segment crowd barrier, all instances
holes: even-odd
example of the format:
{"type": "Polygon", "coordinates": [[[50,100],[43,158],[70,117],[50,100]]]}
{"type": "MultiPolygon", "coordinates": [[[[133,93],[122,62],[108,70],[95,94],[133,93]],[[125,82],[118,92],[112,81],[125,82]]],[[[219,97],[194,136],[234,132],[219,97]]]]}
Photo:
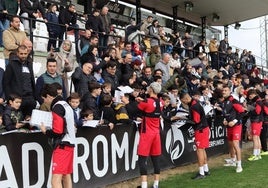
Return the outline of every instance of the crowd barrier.
{"type": "MultiPolygon", "coordinates": [[[[99,187],[133,178],[139,176],[139,170],[137,162],[138,158],[136,151],[139,138],[139,134],[135,126],[125,125],[118,125],[111,131],[108,127],[84,128],[78,129],[77,134],[74,161],[74,171],[72,176],[74,188],[87,187],[99,187]]],[[[40,132],[28,133],[14,132],[0,135],[0,151],[1,155],[0,166],[0,187],[27,188],[51,187],[51,156],[52,150],[48,143],[47,137],[40,132]]],[[[179,121],[169,126],[164,126],[161,131],[162,147],[162,154],[160,162],[161,169],[167,169],[195,162],[196,158],[194,139],[194,131],[191,125],[183,121],[179,121]]],[[[225,128],[222,124],[222,117],[209,118],[211,134],[210,135],[210,146],[207,151],[208,156],[223,154],[227,151],[227,145],[225,128]]],[[[149,164],[149,172],[152,173],[153,169],[151,164],[149,164]]]]}

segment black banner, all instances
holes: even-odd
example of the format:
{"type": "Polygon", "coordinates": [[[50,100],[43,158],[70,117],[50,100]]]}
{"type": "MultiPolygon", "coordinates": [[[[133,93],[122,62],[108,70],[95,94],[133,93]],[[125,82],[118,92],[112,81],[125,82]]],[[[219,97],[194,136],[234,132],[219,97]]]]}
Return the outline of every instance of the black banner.
{"type": "MultiPolygon", "coordinates": [[[[86,128],[79,129],[77,133],[77,145],[75,151],[73,179],[73,187],[98,187],[133,178],[139,176],[139,169],[137,163],[138,157],[136,154],[139,135],[135,127],[127,125],[116,126],[111,132],[108,127],[86,128]]],[[[14,133],[0,135],[0,151],[1,155],[0,166],[0,187],[27,187],[31,188],[38,187],[50,187],[51,177],[51,149],[48,144],[46,136],[41,133],[14,133]]],[[[161,132],[162,146],[161,169],[166,169],[171,168],[196,161],[195,147],[194,142],[194,131],[192,127],[184,122],[178,122],[170,126],[165,126],[161,132]]],[[[207,151],[209,156],[220,154],[226,152],[227,144],[225,137],[225,129],[222,124],[222,120],[218,118],[214,121],[211,117],[210,122],[211,128],[210,147],[207,151]]],[[[152,172],[152,166],[150,165],[150,172],[152,172]]]]}

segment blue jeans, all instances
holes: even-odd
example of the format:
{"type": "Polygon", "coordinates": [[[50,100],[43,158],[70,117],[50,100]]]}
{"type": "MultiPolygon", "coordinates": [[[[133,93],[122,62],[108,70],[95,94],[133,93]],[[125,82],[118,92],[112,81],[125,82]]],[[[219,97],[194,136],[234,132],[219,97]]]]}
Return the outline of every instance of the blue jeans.
{"type": "Polygon", "coordinates": [[[9,23],[11,23],[6,19],[2,20],[0,20],[0,47],[3,46],[3,42],[2,37],[3,31],[7,29],[9,27],[9,23]]]}

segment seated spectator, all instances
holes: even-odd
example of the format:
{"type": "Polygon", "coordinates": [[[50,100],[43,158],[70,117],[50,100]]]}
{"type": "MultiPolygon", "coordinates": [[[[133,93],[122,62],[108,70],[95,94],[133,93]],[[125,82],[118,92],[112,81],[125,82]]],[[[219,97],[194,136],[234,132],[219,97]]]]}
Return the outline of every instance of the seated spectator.
{"type": "Polygon", "coordinates": [[[24,131],[30,130],[29,129],[30,127],[28,123],[23,123],[21,122],[25,120],[29,120],[29,117],[26,118],[28,119],[25,119],[21,110],[20,109],[21,104],[22,102],[22,98],[19,96],[15,94],[10,94],[7,101],[8,101],[8,105],[7,105],[3,114],[3,120],[6,130],[9,131],[17,129],[24,131]]]}
{"type": "Polygon", "coordinates": [[[30,33],[30,21],[28,18],[29,18],[33,19],[33,23],[32,28],[35,28],[35,19],[40,17],[38,12],[40,12],[45,22],[47,22],[46,17],[45,10],[42,5],[40,1],[38,0],[20,0],[20,15],[23,17],[27,17],[23,19],[22,19],[24,27],[25,32],[29,35],[30,33]]]}

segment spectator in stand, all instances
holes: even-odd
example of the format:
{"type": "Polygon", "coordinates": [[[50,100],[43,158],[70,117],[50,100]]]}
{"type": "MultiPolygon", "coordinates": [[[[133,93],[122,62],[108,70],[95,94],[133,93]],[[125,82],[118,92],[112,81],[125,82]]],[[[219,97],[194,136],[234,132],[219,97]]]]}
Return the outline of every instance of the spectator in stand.
{"type": "Polygon", "coordinates": [[[162,80],[163,81],[163,85],[167,84],[166,83],[170,78],[170,67],[169,63],[170,59],[170,55],[168,53],[164,53],[161,60],[155,65],[155,69],[161,69],[163,73],[162,80]]]}
{"type": "Polygon", "coordinates": [[[41,96],[41,92],[44,87],[45,84],[51,84],[56,82],[60,84],[62,86],[63,90],[63,99],[66,99],[66,90],[65,90],[63,78],[59,74],[57,71],[57,61],[54,59],[47,59],[46,68],[47,69],[46,72],[39,76],[36,81],[36,85],[35,96],[39,103],[40,104],[42,104],[44,100],[43,100],[41,96]]]}
{"type": "Polygon", "coordinates": [[[253,56],[251,51],[248,51],[248,58],[246,59],[246,63],[247,71],[249,71],[253,70],[254,66],[255,68],[256,62],[255,57],[253,56]]]}
{"type": "Polygon", "coordinates": [[[99,36],[100,40],[100,45],[99,45],[102,50],[100,51],[104,52],[106,49],[108,42],[108,37],[107,33],[108,35],[110,31],[111,22],[111,18],[109,12],[108,14],[109,8],[107,6],[103,6],[101,10],[100,16],[103,27],[105,34],[103,34],[99,36]]]}
{"type": "Polygon", "coordinates": [[[229,47],[228,38],[226,37],[222,40],[221,40],[218,48],[219,56],[219,68],[224,64],[226,63],[226,59],[227,49],[229,47]]]}
{"type": "Polygon", "coordinates": [[[162,56],[161,55],[161,49],[159,45],[154,45],[156,46],[152,46],[150,55],[148,55],[150,56],[146,58],[150,60],[147,63],[146,61],[147,66],[152,67],[150,68],[154,69],[156,64],[160,61],[162,56]]]}
{"type": "Polygon", "coordinates": [[[11,52],[16,50],[20,45],[23,39],[27,38],[25,32],[21,31],[20,28],[20,18],[17,16],[13,16],[11,19],[10,28],[4,31],[3,34],[4,55],[5,59],[5,64],[7,65],[9,61],[9,56],[11,52]]]}
{"type": "Polygon", "coordinates": [[[94,35],[98,36],[101,32],[101,34],[105,34],[105,31],[103,26],[102,23],[100,16],[100,11],[96,9],[94,9],[91,15],[88,16],[88,19],[85,25],[85,27],[86,29],[91,31],[93,35],[94,35]]]}
{"type": "Polygon", "coordinates": [[[194,46],[194,49],[193,47],[195,57],[200,53],[206,53],[205,46],[206,48],[206,40],[204,39],[202,40],[194,46]]]}
{"type": "Polygon", "coordinates": [[[127,53],[131,53],[132,47],[131,43],[129,42],[125,42],[124,47],[123,51],[122,49],[121,57],[124,58],[125,57],[127,53]]]}
{"type": "MultiPolygon", "coordinates": [[[[77,48],[77,44],[79,37],[79,31],[78,29],[79,27],[77,23],[77,16],[75,6],[74,4],[70,4],[64,9],[60,11],[59,16],[59,23],[65,26],[61,26],[61,31],[59,37],[61,39],[63,39],[64,33],[66,34],[66,39],[67,37],[67,31],[75,30],[74,31],[75,39],[76,49],[79,49],[77,48]]],[[[62,41],[60,41],[59,44],[60,47],[62,42],[62,41]]]]}
{"type": "Polygon", "coordinates": [[[235,63],[239,63],[239,57],[240,59],[239,55],[239,51],[240,51],[237,47],[234,54],[234,59],[235,63]]]}
{"type": "Polygon", "coordinates": [[[25,18],[22,19],[22,20],[24,27],[25,32],[29,35],[30,33],[30,29],[35,28],[35,21],[38,17],[39,19],[39,13],[40,11],[41,15],[45,22],[47,22],[46,17],[45,10],[42,5],[40,1],[38,0],[20,0],[20,15],[25,18]],[[34,25],[30,26],[30,22],[29,18],[32,19],[33,19],[33,24],[34,25]],[[30,28],[31,27],[33,28],[30,28]]]}
{"type": "Polygon", "coordinates": [[[80,37],[78,41],[78,48],[79,54],[75,54],[80,56],[78,57],[80,58],[86,51],[84,48],[88,48],[88,47],[90,44],[90,37],[92,36],[92,32],[90,30],[86,29],[84,33],[80,35],[80,37]],[[82,53],[83,50],[83,54],[82,53]]]}
{"type": "Polygon", "coordinates": [[[159,41],[160,39],[159,32],[158,34],[159,21],[157,20],[153,20],[152,25],[150,25],[148,29],[149,29],[149,34],[151,41],[150,43],[151,47],[158,45],[160,45],[159,41]]]}
{"type": "Polygon", "coordinates": [[[88,92],[88,84],[93,82],[97,82],[97,81],[92,74],[93,69],[93,65],[91,62],[87,61],[86,62],[82,62],[82,67],[77,67],[72,75],[72,81],[74,85],[75,91],[79,94],[81,98],[88,92]]]}
{"type": "Polygon", "coordinates": [[[169,34],[170,35],[171,34],[166,33],[163,26],[159,26],[158,31],[160,38],[160,42],[159,40],[160,44],[161,50],[162,55],[164,53],[171,53],[173,48],[172,43],[170,40],[169,34]]]}
{"type": "Polygon", "coordinates": [[[148,35],[149,34],[149,30],[148,27],[152,24],[153,20],[153,17],[152,16],[148,16],[147,19],[142,22],[143,23],[140,28],[140,31],[144,32],[145,35],[148,35]]]}
{"type": "Polygon", "coordinates": [[[102,76],[105,82],[111,83],[111,93],[113,96],[115,91],[119,85],[119,81],[117,76],[116,73],[117,68],[116,68],[117,66],[115,62],[113,61],[111,61],[106,64],[106,69],[102,72],[102,76]]]}
{"type": "Polygon", "coordinates": [[[5,1],[7,0],[0,0],[0,47],[4,46],[3,45],[2,39],[2,35],[3,31],[7,29],[9,27],[9,23],[7,14],[8,12],[6,7],[6,3],[5,1]]]}
{"type": "Polygon", "coordinates": [[[183,44],[185,49],[185,58],[187,58],[187,57],[191,59],[192,59],[194,55],[193,52],[194,42],[191,35],[190,36],[189,32],[185,32],[185,36],[183,38],[183,42],[184,40],[183,44]]]}
{"type": "Polygon", "coordinates": [[[172,42],[173,48],[173,52],[177,52],[181,58],[182,55],[184,58],[185,54],[184,56],[184,50],[183,41],[181,37],[180,38],[180,34],[177,30],[177,32],[173,32],[175,33],[171,34],[171,37],[170,41],[172,42]]]}
{"type": "Polygon", "coordinates": [[[4,75],[3,84],[5,95],[5,96],[9,96],[11,94],[17,94],[22,97],[22,103],[20,108],[25,116],[27,115],[31,115],[32,111],[36,106],[35,95],[34,97],[35,91],[35,83],[33,70],[33,66],[32,62],[28,60],[28,51],[26,46],[23,45],[18,47],[16,55],[12,56],[12,58],[10,58],[10,63],[6,68],[4,75]]]}
{"type": "Polygon", "coordinates": [[[123,78],[123,79],[129,75],[133,73],[133,69],[131,64],[132,62],[132,55],[131,53],[127,53],[123,59],[123,61],[121,65],[121,70],[123,78]]]}
{"type": "Polygon", "coordinates": [[[91,35],[89,39],[89,43],[84,42],[86,43],[85,44],[81,50],[80,56],[83,56],[86,52],[87,54],[88,50],[89,46],[93,45],[94,46],[98,46],[99,42],[99,38],[97,36],[93,35],[91,35]]]}
{"type": "Polygon", "coordinates": [[[3,87],[3,81],[4,71],[1,67],[0,70],[0,114],[3,114],[5,102],[5,97],[3,87]]]}
{"type": "Polygon", "coordinates": [[[131,20],[130,24],[126,26],[125,39],[126,42],[133,42],[138,43],[139,41],[140,36],[137,35],[140,33],[140,27],[142,26],[143,22],[141,22],[137,24],[136,25],[136,21],[135,20],[131,20]]]}
{"type": "Polygon", "coordinates": [[[111,130],[112,128],[113,130],[114,125],[117,123],[115,110],[112,108],[113,100],[112,96],[110,95],[105,95],[102,97],[101,106],[101,111],[103,112],[103,116],[104,122],[106,125],[107,123],[111,130]]]}
{"type": "MultiPolygon", "coordinates": [[[[63,38],[59,38],[59,37],[61,30],[60,26],[56,24],[59,24],[59,20],[58,15],[56,12],[57,10],[57,6],[56,4],[52,4],[49,8],[46,16],[47,18],[48,23],[47,24],[47,28],[49,36],[49,39],[47,47],[47,52],[59,47],[56,47],[57,39],[58,38],[61,40],[63,40],[63,38]],[[50,24],[50,23],[54,23],[55,24],[50,24]]],[[[61,42],[59,40],[59,44],[60,46],[61,42]]]]}
{"type": "Polygon", "coordinates": [[[70,93],[69,91],[69,87],[67,71],[68,72],[74,71],[73,70],[75,66],[75,60],[72,49],[72,43],[71,41],[66,39],[67,40],[64,40],[60,48],[59,52],[51,52],[48,54],[48,58],[52,58],[56,59],[57,63],[57,72],[61,75],[63,76],[65,88],[66,89],[67,97],[68,97],[70,93]]]}
{"type": "Polygon", "coordinates": [[[218,39],[214,38],[210,40],[209,47],[209,52],[211,59],[211,65],[212,69],[220,70],[218,69],[220,69],[219,64],[218,47],[217,40],[218,39]]]}
{"type": "MultiPolygon", "coordinates": [[[[21,122],[25,120],[22,112],[20,109],[20,107],[22,103],[22,97],[16,94],[10,94],[7,101],[8,103],[3,114],[3,122],[7,131],[9,131],[17,129],[21,130],[24,132],[28,130],[29,130],[30,126],[29,125],[21,122]]],[[[29,121],[29,116],[27,118],[29,121]]]]}
{"type": "Polygon", "coordinates": [[[93,111],[94,120],[100,120],[101,116],[101,115],[98,102],[98,97],[100,96],[101,92],[101,85],[99,83],[95,82],[91,82],[87,84],[89,85],[88,86],[89,92],[85,93],[81,100],[82,108],[82,110],[89,109],[93,111]]]}
{"type": "Polygon", "coordinates": [[[138,83],[142,86],[142,89],[145,93],[147,86],[149,86],[153,81],[152,68],[150,67],[144,67],[142,72],[142,76],[138,79],[138,83]]]}

